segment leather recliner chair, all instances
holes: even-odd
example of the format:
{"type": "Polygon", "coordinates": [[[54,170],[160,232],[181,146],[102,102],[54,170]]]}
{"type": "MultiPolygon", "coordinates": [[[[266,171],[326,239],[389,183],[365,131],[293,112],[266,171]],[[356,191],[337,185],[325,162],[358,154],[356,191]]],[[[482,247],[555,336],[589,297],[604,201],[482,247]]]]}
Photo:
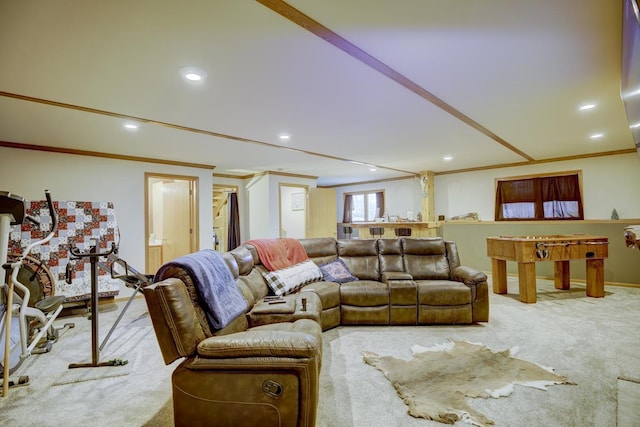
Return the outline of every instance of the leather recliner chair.
{"type": "Polygon", "coordinates": [[[180,358],[185,358],[172,373],[174,421],[176,426],[314,426],[317,412],[319,374],[321,363],[322,332],[319,324],[310,318],[249,328],[246,316],[241,314],[222,330],[211,330],[189,277],[178,272],[175,276],[144,288],[145,298],[165,363],[169,364],[180,358]]]}

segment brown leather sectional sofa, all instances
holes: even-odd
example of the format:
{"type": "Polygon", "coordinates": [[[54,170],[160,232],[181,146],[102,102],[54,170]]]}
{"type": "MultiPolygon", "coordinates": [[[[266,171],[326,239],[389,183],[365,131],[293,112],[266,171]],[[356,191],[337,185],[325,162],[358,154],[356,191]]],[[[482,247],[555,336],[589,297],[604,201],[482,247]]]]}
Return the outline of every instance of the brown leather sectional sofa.
{"type": "Polygon", "coordinates": [[[351,273],[361,280],[347,283],[317,282],[304,286],[302,292],[313,292],[320,296],[322,308],[321,322],[324,330],[340,325],[360,325],[465,324],[488,321],[489,307],[487,277],[483,272],[461,265],[455,243],[438,238],[414,239],[409,238],[337,240],[331,238],[301,239],[308,256],[318,264],[323,264],[338,258],[344,261],[351,273]]]}
{"type": "Polygon", "coordinates": [[[243,245],[222,255],[247,303],[247,310],[222,329],[214,331],[208,323],[195,288],[186,272],[177,270],[172,276],[143,290],[165,363],[184,358],[172,375],[174,415],[176,425],[263,426],[315,426],[322,344],[322,331],[341,325],[382,325],[465,324],[488,321],[489,311],[488,287],[485,273],[461,265],[455,243],[436,238],[420,239],[409,238],[341,240],[319,238],[300,240],[309,257],[319,266],[340,258],[358,280],[344,283],[317,281],[307,285],[297,292],[283,297],[275,304],[269,300],[269,288],[262,274],[267,272],[253,246],[243,245]]]}

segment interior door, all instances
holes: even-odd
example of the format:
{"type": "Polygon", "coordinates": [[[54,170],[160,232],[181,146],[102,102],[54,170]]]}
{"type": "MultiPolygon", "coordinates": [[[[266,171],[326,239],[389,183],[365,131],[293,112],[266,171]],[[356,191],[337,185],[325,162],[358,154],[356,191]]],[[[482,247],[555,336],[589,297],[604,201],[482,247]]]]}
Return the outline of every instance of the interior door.
{"type": "Polygon", "coordinates": [[[308,188],[306,185],[284,184],[279,184],[280,220],[280,237],[285,237],[301,239],[306,237],[307,227],[307,194],[308,188]]]}
{"type": "Polygon", "coordinates": [[[228,199],[230,193],[237,193],[238,187],[236,186],[231,186],[217,185],[213,184],[213,220],[214,232],[217,239],[217,243],[215,249],[222,253],[228,251],[227,246],[229,223],[229,214],[228,199]]]}
{"type": "Polygon", "coordinates": [[[198,247],[197,214],[196,195],[198,178],[166,175],[145,174],[147,189],[145,208],[146,212],[146,266],[145,271],[150,274],[154,274],[162,264],[179,257],[196,251],[198,247]]]}
{"type": "Polygon", "coordinates": [[[189,182],[184,180],[176,180],[172,182],[165,182],[163,188],[163,241],[162,245],[163,263],[174,259],[192,252],[191,247],[191,233],[189,193],[189,182]]]}
{"type": "Polygon", "coordinates": [[[336,190],[328,188],[310,188],[308,194],[309,207],[308,212],[308,228],[307,235],[309,238],[320,237],[336,237],[337,233],[336,190]]]}

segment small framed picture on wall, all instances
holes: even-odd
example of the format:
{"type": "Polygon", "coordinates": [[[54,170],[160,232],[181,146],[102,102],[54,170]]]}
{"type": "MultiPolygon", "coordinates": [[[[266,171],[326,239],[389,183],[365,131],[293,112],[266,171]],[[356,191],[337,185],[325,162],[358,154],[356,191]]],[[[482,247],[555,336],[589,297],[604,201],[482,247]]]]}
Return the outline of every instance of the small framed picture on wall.
{"type": "Polygon", "coordinates": [[[292,193],[291,196],[291,207],[292,211],[297,211],[306,209],[305,208],[305,194],[306,193],[303,192],[299,193],[292,193]]]}

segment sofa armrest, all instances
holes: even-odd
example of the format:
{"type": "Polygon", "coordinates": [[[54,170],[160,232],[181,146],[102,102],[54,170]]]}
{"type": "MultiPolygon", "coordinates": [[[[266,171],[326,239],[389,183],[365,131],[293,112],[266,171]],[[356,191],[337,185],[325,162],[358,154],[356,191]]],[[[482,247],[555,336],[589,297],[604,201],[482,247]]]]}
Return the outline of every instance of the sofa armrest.
{"type": "Polygon", "coordinates": [[[250,314],[254,315],[275,314],[291,314],[295,313],[297,300],[294,296],[293,298],[280,298],[276,300],[267,301],[263,300],[255,304],[250,313],[250,314]]]}
{"type": "Polygon", "coordinates": [[[265,301],[261,301],[256,304],[246,317],[251,328],[265,325],[294,322],[301,319],[311,319],[321,324],[322,305],[318,295],[311,292],[301,292],[301,293],[285,295],[281,299],[285,304],[270,304],[265,301]]]}
{"type": "Polygon", "coordinates": [[[311,358],[316,356],[320,351],[322,331],[318,323],[309,319],[302,319],[293,323],[281,324],[276,328],[269,328],[270,325],[255,328],[245,331],[227,335],[207,338],[198,344],[198,355],[203,358],[226,359],[230,358],[267,357],[311,358]]]}
{"type": "Polygon", "coordinates": [[[170,278],[143,288],[143,292],[156,335],[163,357],[165,364],[169,364],[180,357],[188,357],[195,354],[198,343],[205,338],[205,334],[200,324],[184,283],[178,278],[170,278]]]}
{"type": "Polygon", "coordinates": [[[391,272],[386,272],[382,273],[382,282],[384,283],[388,283],[389,281],[396,280],[413,280],[413,276],[409,273],[405,272],[397,272],[389,271],[391,272]]]}
{"type": "Polygon", "coordinates": [[[470,267],[464,266],[457,266],[451,273],[451,280],[461,282],[468,286],[475,286],[482,282],[486,282],[487,278],[486,274],[476,269],[470,267]]]}

